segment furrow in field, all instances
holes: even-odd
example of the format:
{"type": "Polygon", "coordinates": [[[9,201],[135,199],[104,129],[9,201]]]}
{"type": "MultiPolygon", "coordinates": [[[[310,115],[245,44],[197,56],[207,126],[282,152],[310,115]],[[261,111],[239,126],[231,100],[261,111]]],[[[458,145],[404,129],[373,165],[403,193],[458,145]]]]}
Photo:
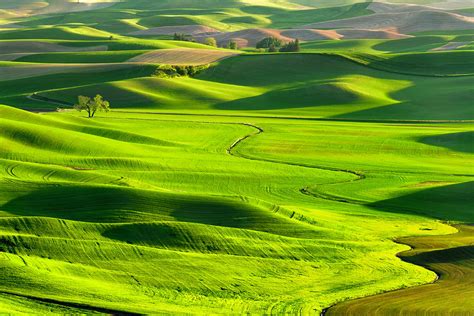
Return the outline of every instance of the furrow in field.
{"type": "MultiPolygon", "coordinates": [[[[242,158],[250,160],[267,162],[287,165],[300,167],[330,171],[346,173],[350,174],[355,176],[357,178],[347,181],[330,183],[332,184],[357,181],[365,179],[365,175],[363,173],[351,170],[334,168],[329,167],[317,166],[306,164],[281,161],[258,157],[258,158],[240,153],[235,153],[236,147],[249,138],[263,133],[265,131],[263,129],[255,125],[248,123],[239,123],[242,125],[251,127],[257,130],[256,132],[246,135],[242,137],[237,140],[227,149],[227,153],[233,156],[242,158]]],[[[302,190],[306,190],[306,187],[301,189],[302,190]]]]}
{"type": "Polygon", "coordinates": [[[203,49],[179,48],[177,49],[162,49],[145,53],[128,60],[128,62],[139,63],[149,63],[175,65],[194,65],[194,66],[210,64],[221,60],[230,57],[237,55],[236,53],[222,50],[203,49]]]}
{"type": "MultiPolygon", "coordinates": [[[[458,282],[463,290],[466,291],[470,288],[470,284],[463,281],[464,278],[472,279],[473,271],[469,264],[465,267],[456,265],[447,264],[447,267],[437,268],[426,259],[410,260],[410,256],[419,256],[420,252],[417,248],[421,245],[426,247],[426,244],[421,243],[417,240],[426,240],[427,237],[414,238],[400,238],[397,242],[404,245],[409,245],[413,249],[398,254],[404,261],[424,267],[429,270],[434,272],[438,275],[431,285],[423,285],[401,290],[392,291],[377,295],[367,298],[368,302],[364,302],[364,299],[360,299],[361,304],[357,301],[349,301],[327,308],[322,311],[321,315],[389,315],[397,313],[400,310],[408,309],[411,307],[402,307],[399,301],[403,301],[402,306],[407,304],[405,300],[400,300],[400,297],[417,295],[422,296],[424,300],[432,300],[430,290],[428,292],[420,291],[420,286],[423,290],[426,286],[434,285],[438,285],[440,278],[447,278],[448,282],[442,282],[441,287],[436,288],[434,292],[439,295],[437,291],[447,291],[448,293],[454,289],[459,290],[449,282],[458,282]],[[386,304],[386,297],[381,300],[381,296],[394,296],[390,304],[386,304]],[[381,305],[374,309],[373,303],[381,305]]],[[[263,128],[247,123],[241,123],[247,126],[253,127],[257,131],[242,137],[237,140],[228,148],[227,152],[231,155],[247,159],[256,160],[267,161],[275,163],[287,163],[251,157],[240,154],[236,154],[232,151],[240,144],[251,137],[256,136],[264,132],[263,128]]],[[[317,192],[312,192],[307,188],[301,188],[301,193],[319,198],[343,203],[356,204],[365,204],[366,202],[354,199],[344,198],[329,194],[317,192]]],[[[333,171],[348,172],[359,176],[359,178],[351,181],[363,180],[365,176],[356,172],[338,169],[333,171]]],[[[467,260],[472,260],[473,256],[473,241],[470,241],[467,260]]],[[[421,250],[421,255],[426,251],[428,256],[432,253],[431,249],[427,250],[421,250]]],[[[443,239],[451,240],[444,235],[438,237],[443,239]]],[[[441,250],[442,251],[453,249],[449,246],[441,250]]],[[[436,247],[436,245],[428,245],[429,248],[436,247]]],[[[291,165],[298,165],[300,164],[288,163],[291,165]]],[[[468,310],[465,306],[461,310],[468,310]]],[[[301,166],[308,167],[306,164],[301,166]]],[[[459,310],[455,308],[452,310],[459,310]]]]}
{"type": "Polygon", "coordinates": [[[69,312],[78,313],[83,313],[87,314],[91,312],[96,313],[102,313],[112,315],[142,315],[128,311],[108,309],[89,305],[82,303],[76,303],[68,301],[63,301],[55,299],[49,298],[44,298],[32,295],[28,295],[21,293],[15,293],[14,291],[0,290],[0,294],[4,294],[20,298],[27,299],[43,303],[58,305],[62,307],[68,308],[69,312]]]}

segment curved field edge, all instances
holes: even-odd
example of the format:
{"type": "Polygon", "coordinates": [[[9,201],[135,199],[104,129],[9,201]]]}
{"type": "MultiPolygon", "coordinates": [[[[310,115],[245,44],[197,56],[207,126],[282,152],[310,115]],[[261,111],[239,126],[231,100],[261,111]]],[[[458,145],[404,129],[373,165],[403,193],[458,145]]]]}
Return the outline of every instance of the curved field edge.
{"type": "MultiPolygon", "coordinates": [[[[423,311],[418,304],[414,306],[408,302],[420,300],[426,309],[434,309],[438,313],[450,314],[455,313],[468,313],[474,309],[474,304],[467,298],[474,295],[472,288],[474,273],[473,265],[474,261],[474,225],[454,225],[458,232],[448,235],[413,237],[400,237],[394,240],[400,244],[407,245],[412,249],[399,252],[396,256],[409,263],[421,266],[436,273],[436,278],[429,283],[410,287],[403,289],[391,290],[360,299],[351,299],[322,310],[321,315],[398,315],[402,312],[415,314],[423,311]],[[447,308],[444,304],[436,305],[438,299],[432,299],[441,297],[445,300],[452,292],[463,293],[466,299],[462,304],[447,308]],[[459,259],[463,263],[458,263],[459,259]]],[[[246,123],[246,125],[255,128],[255,132],[244,136],[235,141],[228,150],[229,154],[238,156],[247,159],[261,160],[276,163],[288,163],[275,160],[246,156],[244,154],[231,152],[240,144],[251,137],[257,136],[264,133],[263,129],[255,125],[246,123]]],[[[299,190],[304,194],[342,203],[360,204],[365,202],[313,192],[308,186],[299,190]]],[[[345,180],[351,182],[365,179],[364,175],[358,172],[340,169],[331,169],[336,172],[345,172],[355,175],[357,179],[345,180]]],[[[320,167],[307,166],[311,168],[324,168],[320,167]]]]}
{"type": "Polygon", "coordinates": [[[474,225],[454,225],[459,231],[452,235],[425,237],[406,237],[398,239],[398,242],[410,245],[412,249],[398,254],[402,259],[411,263],[423,266],[436,272],[438,276],[433,283],[348,301],[342,302],[330,307],[323,312],[324,315],[392,315],[409,314],[418,315],[430,310],[439,315],[443,314],[470,315],[474,308],[474,303],[469,299],[474,293],[473,289],[474,263],[474,225]],[[456,304],[448,305],[443,300],[450,300],[453,295],[457,295],[456,304]]]}

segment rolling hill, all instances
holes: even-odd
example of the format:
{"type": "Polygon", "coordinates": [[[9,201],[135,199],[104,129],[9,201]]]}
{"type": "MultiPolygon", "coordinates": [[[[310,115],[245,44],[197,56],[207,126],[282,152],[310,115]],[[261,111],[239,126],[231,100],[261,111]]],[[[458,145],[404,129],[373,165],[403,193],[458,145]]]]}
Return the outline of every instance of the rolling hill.
{"type": "Polygon", "coordinates": [[[221,315],[238,314],[331,315],[470,314],[473,278],[474,110],[474,28],[471,2],[446,0],[376,1],[334,0],[124,0],[120,1],[6,0],[0,2],[0,271],[0,314],[126,314],[221,315]],[[111,112],[97,112],[92,119],[73,108],[79,97],[100,95],[110,102],[111,112]],[[257,41],[272,36],[286,43],[299,39],[299,51],[290,52],[255,48],[257,41]]]}

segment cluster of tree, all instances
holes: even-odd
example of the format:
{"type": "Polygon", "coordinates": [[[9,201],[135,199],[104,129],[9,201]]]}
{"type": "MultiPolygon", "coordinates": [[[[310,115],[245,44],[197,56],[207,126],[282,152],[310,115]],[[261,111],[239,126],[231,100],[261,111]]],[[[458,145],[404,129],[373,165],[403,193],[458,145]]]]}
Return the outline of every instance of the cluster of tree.
{"type": "Polygon", "coordinates": [[[173,39],[179,41],[184,41],[193,42],[195,41],[192,36],[184,33],[174,33],[173,39]]]}
{"type": "Polygon", "coordinates": [[[279,39],[275,37],[268,37],[261,40],[256,44],[256,48],[259,49],[269,49],[267,50],[273,49],[275,50],[283,45],[283,42],[279,39]]]}
{"type": "Polygon", "coordinates": [[[259,49],[265,49],[269,52],[296,52],[300,51],[300,43],[298,39],[295,40],[285,44],[279,39],[274,37],[268,37],[261,40],[256,44],[256,48],[259,49]]]}
{"type": "MultiPolygon", "coordinates": [[[[236,50],[238,49],[238,45],[236,41],[235,40],[231,40],[224,46],[223,44],[222,48],[233,49],[231,50],[236,50]]],[[[212,37],[208,37],[210,38],[206,38],[204,43],[209,46],[215,47],[219,47],[218,46],[216,39],[212,37]]]]}
{"type": "MultiPolygon", "coordinates": [[[[181,41],[196,42],[196,40],[190,35],[188,35],[184,33],[174,33],[173,40],[181,41]]],[[[204,40],[204,44],[205,44],[212,47],[218,47],[218,45],[217,40],[213,37],[209,37],[204,40]]],[[[222,48],[232,49],[235,50],[239,49],[237,42],[233,40],[231,40],[226,44],[228,45],[223,45],[222,48]]]]}
{"type": "Polygon", "coordinates": [[[93,98],[86,96],[78,96],[78,102],[74,106],[75,109],[80,112],[85,110],[88,114],[89,119],[90,118],[94,117],[95,113],[99,111],[109,112],[110,108],[110,103],[101,96],[101,95],[98,94],[93,98]]]}
{"type": "Polygon", "coordinates": [[[190,66],[182,66],[176,65],[178,66],[168,65],[160,65],[156,70],[154,74],[155,77],[164,78],[168,78],[183,77],[188,76],[192,77],[196,75],[200,72],[208,68],[208,65],[196,66],[188,65],[190,66]]]}
{"type": "Polygon", "coordinates": [[[282,46],[279,51],[282,52],[299,52],[300,50],[300,44],[299,39],[297,39],[295,40],[290,42],[282,46]]]}

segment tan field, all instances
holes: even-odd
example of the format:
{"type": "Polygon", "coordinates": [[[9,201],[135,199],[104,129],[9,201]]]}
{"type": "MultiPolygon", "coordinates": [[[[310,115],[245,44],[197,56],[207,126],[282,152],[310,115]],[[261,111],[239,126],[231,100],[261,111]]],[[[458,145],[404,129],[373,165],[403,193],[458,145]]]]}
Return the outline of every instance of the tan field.
{"type": "Polygon", "coordinates": [[[401,3],[393,3],[377,2],[373,2],[366,8],[376,13],[386,13],[403,12],[407,12],[437,10],[441,10],[441,9],[426,5],[420,5],[401,3]]]}
{"type": "Polygon", "coordinates": [[[218,50],[195,49],[181,48],[179,49],[165,49],[149,52],[130,59],[128,62],[139,63],[154,63],[159,64],[182,65],[203,65],[215,62],[228,57],[236,55],[236,53],[218,50]]]}
{"type": "Polygon", "coordinates": [[[433,10],[431,11],[415,11],[387,13],[378,13],[366,16],[352,18],[326,22],[315,23],[304,26],[304,28],[321,28],[334,29],[345,28],[358,29],[381,30],[389,29],[396,30],[400,33],[410,33],[435,30],[451,30],[474,29],[474,18],[464,16],[457,14],[441,11],[433,10]]]}
{"type": "Polygon", "coordinates": [[[409,35],[403,34],[389,30],[377,30],[355,29],[343,29],[339,30],[336,30],[338,34],[342,35],[342,39],[399,39],[413,37],[409,35]]]}
{"type": "Polygon", "coordinates": [[[285,37],[292,38],[297,38],[304,41],[321,40],[334,40],[341,39],[343,36],[336,31],[332,30],[328,30],[306,29],[290,29],[288,30],[283,30],[280,34],[285,37]]]}

